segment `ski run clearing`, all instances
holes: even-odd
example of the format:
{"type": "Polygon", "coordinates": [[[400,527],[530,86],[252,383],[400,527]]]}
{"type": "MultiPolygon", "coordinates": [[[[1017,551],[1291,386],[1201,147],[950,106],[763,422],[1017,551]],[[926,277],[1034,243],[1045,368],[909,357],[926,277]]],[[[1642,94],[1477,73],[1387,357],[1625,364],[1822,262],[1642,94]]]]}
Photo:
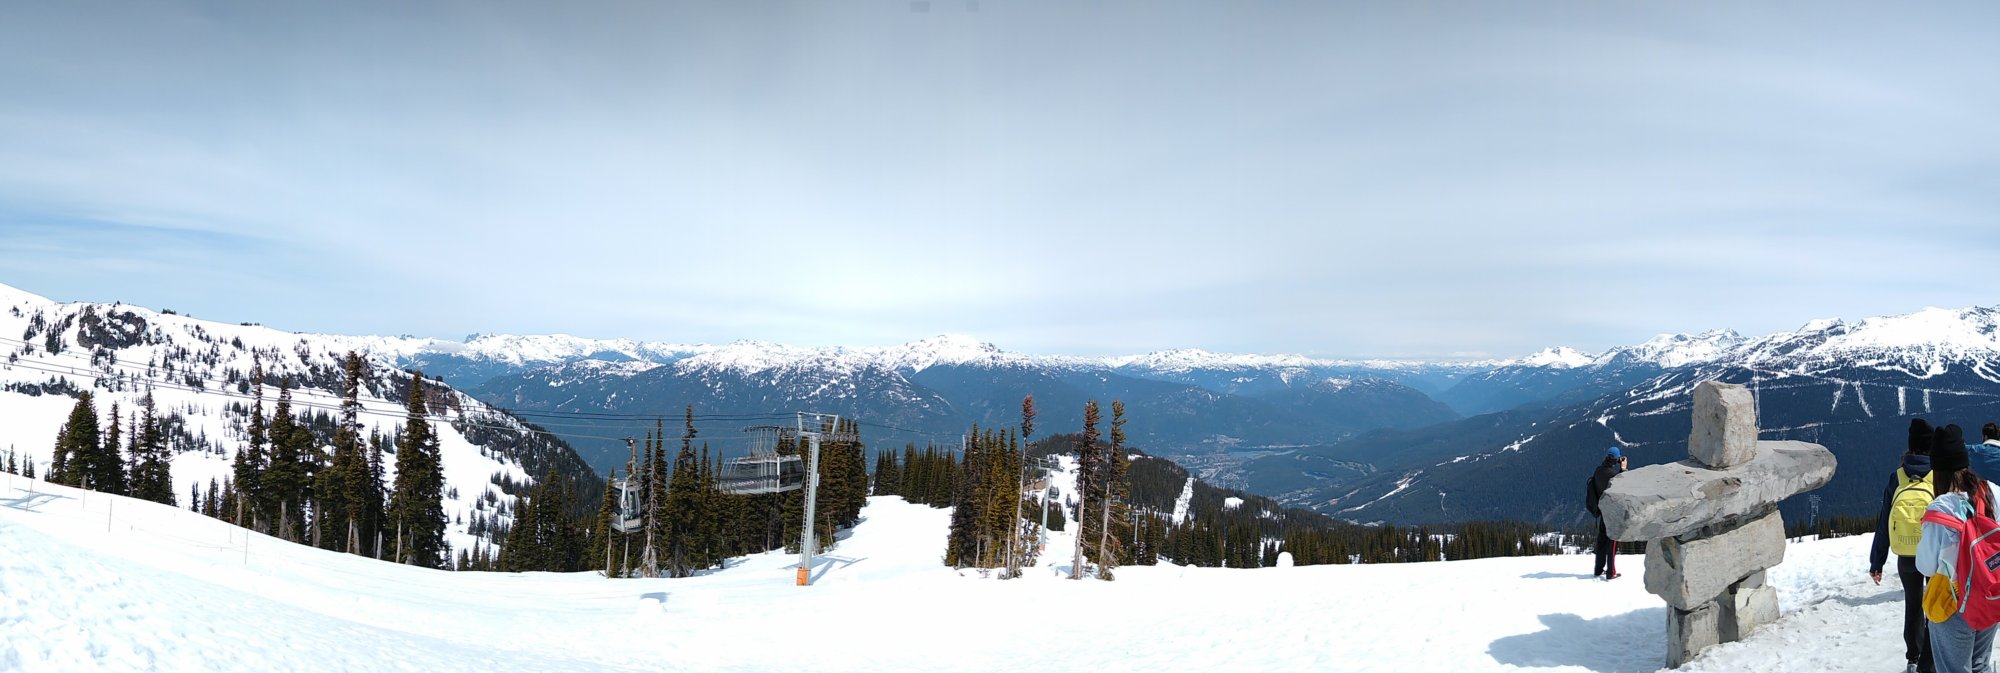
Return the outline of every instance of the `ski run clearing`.
{"type": "MultiPolygon", "coordinates": [[[[120,671],[997,671],[1653,671],[1663,662],[1664,606],[1641,588],[1642,557],[1620,558],[1626,577],[1608,583],[1588,578],[1586,555],[1396,565],[1299,567],[1244,570],[1157,566],[1120,569],[1116,582],[1066,581],[1070,539],[1057,533],[1039,566],[1017,581],[1000,581],[939,565],[949,511],[908,504],[897,497],[871,498],[861,523],[815,566],[816,586],[793,586],[796,556],[773,552],[732,561],[729,568],[689,579],[607,580],[593,573],[457,573],[398,566],[285,543],[180,509],[7,476],[0,483],[0,671],[120,671]]],[[[1794,544],[1770,577],[1779,590],[1785,617],[1741,643],[1719,646],[1683,669],[1693,671],[1900,671],[1899,592],[1865,579],[1866,536],[1794,544]]]]}

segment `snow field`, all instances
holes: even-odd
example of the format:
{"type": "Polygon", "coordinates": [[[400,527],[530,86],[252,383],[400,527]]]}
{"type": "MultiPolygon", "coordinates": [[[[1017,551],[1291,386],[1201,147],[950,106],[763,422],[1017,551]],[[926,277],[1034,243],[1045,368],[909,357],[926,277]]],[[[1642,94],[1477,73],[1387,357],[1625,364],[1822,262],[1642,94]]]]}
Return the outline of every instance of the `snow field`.
{"type": "MultiPolygon", "coordinates": [[[[939,564],[949,511],[872,497],[860,523],[815,565],[816,586],[792,586],[796,555],[775,552],[731,560],[729,568],[686,579],[606,580],[592,573],[454,573],[392,565],[284,543],[175,508],[61,487],[6,477],[0,490],[0,670],[29,672],[97,670],[304,671],[1058,671],[1653,671],[1663,661],[1664,604],[1642,590],[1640,556],[1621,557],[1628,577],[1609,583],[1588,578],[1586,556],[1561,556],[1379,566],[1329,566],[1244,570],[1160,566],[1120,568],[1117,582],[1065,580],[1072,537],[1056,532],[1040,564],[1018,581],[997,581],[939,564]]],[[[1792,544],[1785,564],[1770,572],[1786,616],[1744,642],[1715,648],[1684,671],[1887,671],[1900,669],[1899,590],[1865,578],[1866,537],[1792,544]]]]}

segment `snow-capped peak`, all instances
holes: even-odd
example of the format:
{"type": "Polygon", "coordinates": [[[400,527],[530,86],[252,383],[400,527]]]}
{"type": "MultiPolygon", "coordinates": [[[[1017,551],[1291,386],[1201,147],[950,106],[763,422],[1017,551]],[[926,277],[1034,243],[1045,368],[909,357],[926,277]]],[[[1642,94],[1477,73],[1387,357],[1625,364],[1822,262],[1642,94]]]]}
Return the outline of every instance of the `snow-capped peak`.
{"type": "Polygon", "coordinates": [[[1561,346],[1542,350],[1513,363],[1524,366],[1545,367],[1568,369],[1588,366],[1597,361],[1595,357],[1568,346],[1561,346]]]}
{"type": "MultiPolygon", "coordinates": [[[[1099,362],[1114,368],[1129,368],[1168,373],[1182,373],[1199,369],[1230,369],[1299,368],[1351,366],[1357,363],[1338,360],[1322,360],[1294,354],[1278,354],[1274,355],[1217,353],[1194,348],[1155,351],[1141,355],[1104,358],[1099,362]]],[[[1387,362],[1370,364],[1393,365],[1387,362]]]]}
{"type": "Polygon", "coordinates": [[[937,365],[998,364],[1013,360],[1022,360],[1024,356],[1012,356],[991,343],[981,341],[971,336],[959,334],[946,334],[883,349],[875,354],[875,360],[887,368],[920,371],[937,365]]]}
{"type": "Polygon", "coordinates": [[[1696,335],[1676,334],[1662,334],[1633,347],[1618,349],[1606,354],[1606,358],[1621,354],[1639,360],[1670,368],[1712,361],[1728,353],[1734,348],[1744,342],[1744,338],[1734,330],[1716,329],[1696,335]]]}

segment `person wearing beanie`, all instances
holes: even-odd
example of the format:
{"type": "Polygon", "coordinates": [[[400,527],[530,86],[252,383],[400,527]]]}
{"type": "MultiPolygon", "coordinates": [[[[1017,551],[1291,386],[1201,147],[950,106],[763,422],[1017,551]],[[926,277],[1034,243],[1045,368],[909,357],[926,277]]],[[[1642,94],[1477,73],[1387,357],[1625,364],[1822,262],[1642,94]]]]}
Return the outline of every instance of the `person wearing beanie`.
{"type": "MultiPolygon", "coordinates": [[[[1975,512],[1991,515],[1994,511],[1992,492],[1985,479],[1969,466],[1969,456],[1960,427],[1954,424],[1934,429],[1932,446],[1933,482],[1939,494],[1926,511],[1915,561],[1916,570],[1933,581],[1965,582],[1965,570],[1956,567],[1962,528],[1975,512]],[[1935,514],[1949,522],[1956,521],[1956,525],[1931,520],[1935,514]]],[[[1976,631],[1966,621],[1962,610],[1944,621],[1929,625],[1929,638],[1935,666],[1938,673],[1967,673],[1987,670],[1996,626],[1976,631]]]]}
{"type": "Polygon", "coordinates": [[[1985,441],[1980,443],[1967,445],[1969,466],[1972,470],[1989,479],[2000,475],[2000,439],[1996,439],[1996,435],[2000,435],[2000,427],[1988,422],[1982,429],[1985,441]]]}
{"type": "Polygon", "coordinates": [[[1916,542],[1912,536],[1921,533],[1921,516],[1936,494],[1932,480],[1931,427],[1923,418],[1911,421],[1907,450],[1900,456],[1900,466],[1890,474],[1885,486],[1870,553],[1869,577],[1880,585],[1891,548],[1896,552],[1896,574],[1903,590],[1904,614],[1902,635],[1905,647],[1906,671],[1917,673],[1935,673],[1928,632],[1929,621],[1924,614],[1922,604],[1926,576],[1917,571],[1914,558],[1916,542]],[[1896,520],[1895,532],[1898,542],[1892,546],[1891,524],[1892,518],[1896,520]]]}
{"type": "Polygon", "coordinates": [[[1611,446],[1587,483],[1586,509],[1597,519],[1597,536],[1593,550],[1595,555],[1593,576],[1608,580],[1617,579],[1620,575],[1616,570],[1615,563],[1618,543],[1608,535],[1599,505],[1602,494],[1609,486],[1613,478],[1624,471],[1627,461],[1619,446],[1611,446]]]}

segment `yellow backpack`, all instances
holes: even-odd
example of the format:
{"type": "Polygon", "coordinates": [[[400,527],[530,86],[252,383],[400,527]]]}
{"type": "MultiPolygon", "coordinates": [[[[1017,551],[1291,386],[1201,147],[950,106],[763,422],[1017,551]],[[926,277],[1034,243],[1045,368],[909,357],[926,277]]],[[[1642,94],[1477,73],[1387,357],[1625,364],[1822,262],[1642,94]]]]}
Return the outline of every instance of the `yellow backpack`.
{"type": "Polygon", "coordinates": [[[1898,486],[1892,497],[1888,517],[1889,546],[1893,553],[1899,556],[1915,556],[1921,537],[1921,523],[1925,512],[1935,497],[1931,474],[1912,480],[1904,469],[1899,468],[1896,473],[1898,486]]]}

